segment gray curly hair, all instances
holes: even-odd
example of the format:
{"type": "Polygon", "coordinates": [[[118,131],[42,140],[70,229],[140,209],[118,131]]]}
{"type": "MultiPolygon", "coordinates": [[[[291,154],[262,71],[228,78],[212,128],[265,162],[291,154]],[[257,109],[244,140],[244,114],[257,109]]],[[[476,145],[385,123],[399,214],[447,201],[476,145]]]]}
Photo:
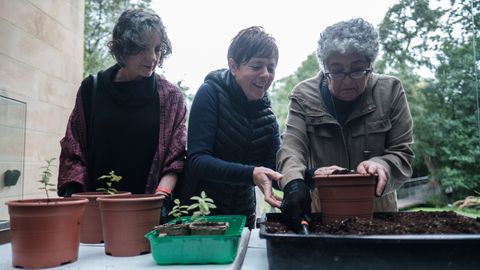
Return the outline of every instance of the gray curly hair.
{"type": "Polygon", "coordinates": [[[124,67],[127,56],[136,54],[147,47],[144,37],[145,34],[154,31],[159,34],[161,43],[160,46],[160,57],[158,67],[161,67],[165,58],[172,53],[171,43],[167,35],[165,27],[160,17],[153,11],[149,9],[128,9],[122,13],[113,29],[112,40],[108,42],[107,46],[108,46],[112,55],[120,66],[124,67]]]}
{"type": "Polygon", "coordinates": [[[329,56],[333,53],[347,54],[356,53],[365,56],[370,63],[374,62],[378,54],[379,48],[378,34],[373,25],[361,18],[357,18],[346,21],[339,22],[328,27],[320,34],[317,50],[317,56],[320,63],[325,67],[329,56]]]}

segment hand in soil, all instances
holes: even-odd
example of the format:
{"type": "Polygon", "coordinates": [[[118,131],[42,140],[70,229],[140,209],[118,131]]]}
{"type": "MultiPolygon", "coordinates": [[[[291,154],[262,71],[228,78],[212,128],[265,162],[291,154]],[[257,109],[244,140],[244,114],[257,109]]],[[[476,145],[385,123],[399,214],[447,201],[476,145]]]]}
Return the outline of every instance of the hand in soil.
{"type": "Polygon", "coordinates": [[[302,220],[310,220],[309,216],[311,212],[311,200],[309,190],[304,181],[299,179],[297,179],[290,182],[285,186],[284,190],[284,198],[280,207],[282,212],[282,216],[287,226],[296,232],[300,232],[303,231],[303,227],[301,223],[302,220]]]}

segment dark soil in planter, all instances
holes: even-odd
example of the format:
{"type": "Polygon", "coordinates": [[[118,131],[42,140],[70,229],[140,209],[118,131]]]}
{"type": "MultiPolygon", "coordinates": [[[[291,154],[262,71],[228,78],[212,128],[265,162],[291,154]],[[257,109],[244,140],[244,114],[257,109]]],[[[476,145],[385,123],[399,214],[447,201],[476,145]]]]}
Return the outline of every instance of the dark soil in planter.
{"type": "MultiPolygon", "coordinates": [[[[462,216],[450,211],[432,212],[426,212],[420,211],[418,212],[399,212],[375,213],[372,220],[368,220],[356,218],[351,218],[340,221],[333,222],[326,225],[322,224],[321,218],[321,214],[314,214],[312,222],[310,222],[310,233],[317,234],[348,235],[391,235],[414,234],[476,234],[480,233],[480,218],[471,218],[462,216]]],[[[292,233],[279,219],[265,222],[266,229],[268,233],[292,233]]]]}
{"type": "Polygon", "coordinates": [[[178,223],[170,224],[166,223],[168,224],[164,224],[156,226],[154,228],[157,232],[159,235],[164,234],[167,236],[173,236],[190,235],[191,233],[188,223],[178,223]]]}
{"type": "Polygon", "coordinates": [[[227,231],[229,224],[228,222],[201,222],[197,223],[190,223],[189,228],[190,226],[191,234],[194,235],[223,235],[227,231]]]}

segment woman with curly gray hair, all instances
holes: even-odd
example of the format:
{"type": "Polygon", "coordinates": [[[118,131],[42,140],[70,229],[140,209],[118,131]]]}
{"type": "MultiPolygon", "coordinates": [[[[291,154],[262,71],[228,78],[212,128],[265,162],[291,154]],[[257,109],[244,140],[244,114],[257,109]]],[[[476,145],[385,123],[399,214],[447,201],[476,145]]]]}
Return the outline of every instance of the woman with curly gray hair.
{"type": "Polygon", "coordinates": [[[165,58],[172,53],[171,45],[161,18],[154,11],[142,9],[130,9],[123,12],[114,27],[111,41],[107,44],[117,63],[106,70],[83,80],[77,95],[75,106],[68,122],[65,136],[61,142],[61,148],[58,188],[58,195],[69,196],[74,192],[94,191],[104,184],[96,179],[112,171],[124,178],[113,188],[134,193],[155,193],[170,195],[177,181],[178,174],[183,172],[186,149],[186,134],[185,123],[186,107],[182,94],[176,86],[155,73],[156,67],[161,67],[165,58]]]}
{"type": "Polygon", "coordinates": [[[330,174],[337,170],[347,169],[362,173],[377,174],[376,197],[373,211],[397,211],[396,190],[411,176],[413,155],[411,146],[413,142],[412,131],[412,120],[404,89],[397,78],[374,73],[373,65],[379,50],[378,34],[372,25],[360,18],[356,18],[331,25],[322,32],[318,43],[317,54],[319,62],[323,69],[318,75],[295,86],[290,96],[289,112],[282,144],[277,156],[277,170],[284,175],[280,183],[284,193],[282,211],[294,230],[301,231],[300,221],[311,212],[320,212],[320,205],[315,193],[309,194],[309,184],[313,176],[330,174]]]}

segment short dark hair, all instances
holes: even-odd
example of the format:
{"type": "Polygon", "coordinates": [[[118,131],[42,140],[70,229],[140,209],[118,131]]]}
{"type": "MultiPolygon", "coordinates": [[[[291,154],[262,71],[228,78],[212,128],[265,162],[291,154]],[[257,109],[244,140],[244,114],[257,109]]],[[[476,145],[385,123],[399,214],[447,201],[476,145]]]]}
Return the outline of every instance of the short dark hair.
{"type": "Polygon", "coordinates": [[[146,47],[145,40],[145,34],[154,31],[159,34],[161,43],[160,48],[160,57],[158,67],[161,67],[165,58],[172,53],[171,44],[161,19],[155,12],[147,9],[128,9],[122,13],[113,29],[112,40],[108,42],[108,46],[112,55],[120,66],[124,67],[126,58],[129,55],[134,55],[138,53],[146,47]]]}
{"type": "Polygon", "coordinates": [[[232,40],[228,50],[227,57],[228,59],[232,58],[237,64],[241,64],[249,61],[252,57],[271,58],[275,58],[278,63],[279,52],[274,38],[269,34],[264,31],[263,27],[259,26],[253,26],[248,28],[241,30],[232,40]]]}

